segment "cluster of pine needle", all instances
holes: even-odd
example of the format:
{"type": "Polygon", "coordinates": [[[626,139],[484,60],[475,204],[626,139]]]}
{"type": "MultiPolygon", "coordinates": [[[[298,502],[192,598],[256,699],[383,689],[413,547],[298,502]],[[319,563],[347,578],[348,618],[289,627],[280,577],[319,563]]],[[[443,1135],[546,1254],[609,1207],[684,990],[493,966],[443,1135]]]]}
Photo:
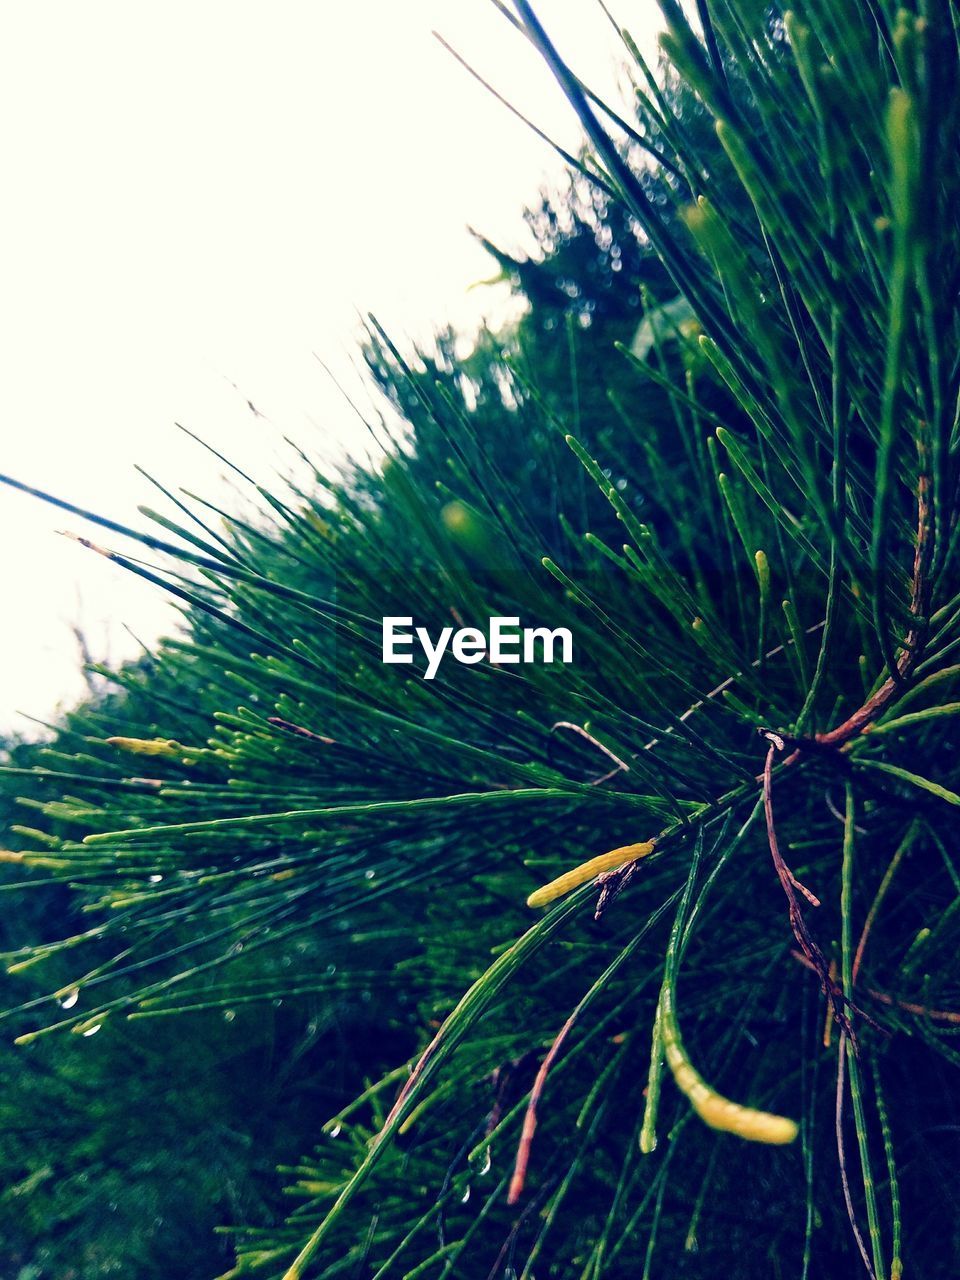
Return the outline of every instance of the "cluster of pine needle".
{"type": "Polygon", "coordinates": [[[554,71],[585,131],[567,205],[530,214],[543,261],[521,263],[490,247],[530,305],[523,321],[458,358],[451,337],[410,358],[371,320],[366,357],[386,399],[366,423],[383,461],[339,475],[309,460],[282,494],[248,478],[252,511],[226,515],[175,497],[144,532],[99,519],[94,549],[182,602],[183,630],[141,661],[109,675],[122,689],[75,712],[48,746],[14,751],[4,788],[24,802],[6,821],[15,888],[69,900],[75,929],[46,917],[3,956],[30,992],[10,1013],[28,1080],[39,1047],[59,1037],[78,1055],[104,1044],[119,1089],[128,1039],[174,1022],[208,1047],[240,1011],[337,1009],[341,1035],[366,1037],[336,1106],[287,1144],[274,1212],[224,1224],[236,1256],[228,1276],[599,1280],[600,1276],[953,1276],[957,1272],[960,869],[956,720],[960,683],[960,26],[951,0],[800,0],[790,13],[740,0],[699,0],[696,21],[663,0],[665,67],[655,71],[621,31],[635,99],[618,111],[599,101],[560,58],[527,0],[514,0],[504,38],[529,38],[554,71]],[[430,630],[507,615],[573,632],[573,664],[443,666],[433,682],[380,660],[380,619],[411,614],[430,630]]]}

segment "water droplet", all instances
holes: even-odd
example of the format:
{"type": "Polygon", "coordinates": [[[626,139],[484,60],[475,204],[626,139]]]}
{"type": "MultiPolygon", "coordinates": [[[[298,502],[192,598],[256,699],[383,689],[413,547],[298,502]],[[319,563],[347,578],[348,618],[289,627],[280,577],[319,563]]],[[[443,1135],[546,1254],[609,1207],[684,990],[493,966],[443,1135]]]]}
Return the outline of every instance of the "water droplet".
{"type": "Polygon", "coordinates": [[[332,976],[336,973],[337,967],[335,963],[331,963],[327,965],[325,972],[326,976],[332,976]]]}
{"type": "Polygon", "coordinates": [[[487,1145],[482,1154],[481,1163],[479,1173],[482,1177],[490,1172],[492,1165],[492,1154],[490,1145],[487,1145]]]}
{"type": "Polygon", "coordinates": [[[342,1130],[342,1125],[338,1123],[329,1132],[329,1137],[333,1139],[337,1138],[340,1134],[342,1130]]]}
{"type": "Polygon", "coordinates": [[[463,1193],[460,1198],[461,1202],[465,1204],[469,1201],[471,1194],[471,1185],[468,1183],[463,1193]]]}
{"type": "Polygon", "coordinates": [[[163,874],[156,873],[152,874],[148,877],[150,883],[160,883],[163,879],[163,874]]]}
{"type": "Polygon", "coordinates": [[[273,1007],[279,1008],[283,1002],[283,998],[274,998],[272,1002],[273,1007]]]}
{"type": "Polygon", "coordinates": [[[234,1021],[236,1017],[236,1013],[233,1009],[229,1009],[225,1011],[223,1016],[225,1021],[229,1023],[234,1021]]]}
{"type": "Polygon", "coordinates": [[[85,1029],[82,1033],[83,1037],[90,1037],[97,1033],[101,1029],[102,1023],[97,1023],[85,1029]]]}
{"type": "Polygon", "coordinates": [[[375,878],[376,874],[376,869],[370,868],[364,871],[364,877],[367,881],[371,881],[375,878]]]}
{"type": "Polygon", "coordinates": [[[67,1009],[73,1008],[77,1003],[79,999],[79,988],[75,988],[70,991],[60,998],[59,1002],[62,1008],[67,1009]]]}

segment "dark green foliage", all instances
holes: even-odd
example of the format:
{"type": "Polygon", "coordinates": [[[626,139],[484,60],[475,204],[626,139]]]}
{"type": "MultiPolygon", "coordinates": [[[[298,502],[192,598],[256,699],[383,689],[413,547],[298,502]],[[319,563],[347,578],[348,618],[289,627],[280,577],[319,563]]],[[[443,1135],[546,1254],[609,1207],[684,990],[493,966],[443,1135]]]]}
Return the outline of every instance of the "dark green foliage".
{"type": "MultiPolygon", "coordinates": [[[[91,1036],[44,1038],[25,1048],[6,1043],[0,1052],[0,1090],[4,1139],[0,1153],[0,1274],[22,1277],[59,1276],[91,1277],[124,1272],[160,1276],[214,1275],[228,1264],[229,1242],[214,1233],[227,1218],[267,1224],[283,1209],[275,1168],[297,1150],[304,1128],[314,1128],[351,1097],[362,1079],[409,1051],[414,1037],[385,1031],[379,1002],[332,996],[316,986],[301,995],[270,994],[255,1003],[220,1004],[173,1019],[149,1019],[98,1030],[91,1036]]],[[[22,743],[9,747],[5,788],[0,792],[4,844],[44,843],[51,847],[69,831],[69,822],[37,810],[51,795],[45,771],[64,764],[55,754],[83,748],[84,739],[117,727],[150,731],[165,706],[164,674],[145,661],[128,669],[124,677],[138,686],[129,697],[105,697],[72,713],[51,747],[22,743]]],[[[4,868],[0,944],[6,954],[90,929],[95,922],[81,910],[82,897],[45,869],[32,872],[30,894],[16,893],[24,873],[4,868]]],[[[36,1001],[31,1017],[63,1017],[59,1004],[80,1014],[95,986],[73,989],[74,966],[69,951],[17,976],[17,996],[36,1001]]],[[[290,992],[289,974],[307,965],[325,970],[333,961],[323,941],[293,941],[253,972],[264,988],[290,992]]],[[[196,934],[187,924],[174,939],[187,944],[196,934]]]]}
{"type": "MultiPolygon", "coordinates": [[[[304,997],[369,1007],[381,1033],[379,1071],[285,1162],[290,1211],[268,1227],[233,1217],[239,1275],[542,1277],[776,1275],[954,1276],[956,1269],[958,952],[956,693],[960,576],[957,572],[960,210],[957,14],[944,2],[897,13],[887,4],[807,2],[787,17],[728,0],[701,6],[702,39],[667,0],[665,48],[684,87],[664,97],[638,66],[640,133],[666,158],[666,176],[639,171],[556,56],[528,4],[515,10],[580,113],[602,199],[576,191],[563,221],[538,213],[544,264],[510,263],[532,306],[514,334],[484,337],[465,361],[445,339],[432,357],[408,361],[373,324],[367,357],[403,424],[371,423],[387,448],[379,476],[324,477],[283,497],[258,490],[271,518],[185,543],[170,523],[145,545],[163,558],[157,574],[187,603],[186,630],[143,669],[122,673],[131,699],[97,710],[82,742],[61,739],[40,787],[45,837],[18,833],[24,861],[72,884],[97,925],[91,941],[11,947],[8,962],[86,997],[58,1026],[120,1037],[119,1026],[304,997]],[[380,662],[380,618],[391,613],[437,628],[503,614],[574,631],[573,665],[444,665],[434,681],[380,662]],[[799,1120],[799,1141],[774,1148],[706,1128],[662,1067],[660,1031],[669,1001],[683,1038],[675,1079],[708,1114],[723,1106],[690,1084],[693,1069],[733,1101],[799,1120]],[[612,848],[657,840],[595,920],[598,885],[588,881],[535,918],[523,903],[537,885],[612,848]]],[[[47,1033],[46,1009],[21,1011],[26,1043],[47,1033]]]]}

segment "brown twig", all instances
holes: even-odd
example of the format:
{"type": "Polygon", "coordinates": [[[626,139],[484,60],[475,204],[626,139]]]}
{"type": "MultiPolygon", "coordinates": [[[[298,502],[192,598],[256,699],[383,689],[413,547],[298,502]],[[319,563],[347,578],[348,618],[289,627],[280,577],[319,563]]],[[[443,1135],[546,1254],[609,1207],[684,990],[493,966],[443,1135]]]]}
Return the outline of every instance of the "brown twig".
{"type": "MultiPolygon", "coordinates": [[[[905,1000],[888,992],[869,987],[862,987],[863,992],[880,1003],[903,1010],[916,1016],[926,1017],[934,1021],[942,1021],[960,1026],[960,1011],[940,1009],[905,1000]]],[[[791,951],[792,956],[801,964],[815,972],[815,968],[805,955],[797,951],[791,951]]],[[[863,1015],[863,1010],[857,1009],[862,1016],[867,1016],[872,1025],[879,1026],[867,1015],[863,1015]]],[[[877,1027],[887,1035],[886,1028],[877,1027]]]]}
{"type": "MultiPolygon", "coordinates": [[[[679,722],[684,723],[697,711],[706,705],[712,699],[717,697],[743,677],[745,671],[741,670],[726,678],[678,716],[679,722]]],[[[750,669],[759,669],[763,663],[785,651],[789,647],[795,645],[792,638],[765,652],[762,657],[751,661],[750,669]]],[[[825,619],[804,630],[804,635],[812,635],[825,627],[825,619]]],[[[652,750],[662,739],[658,736],[646,743],[644,747],[646,751],[652,750]]],[[[663,732],[662,737],[674,733],[674,726],[668,726],[663,732]]]]}
{"type": "Polygon", "coordinates": [[[497,1067],[492,1074],[491,1081],[494,1092],[494,1102],[486,1120],[485,1136],[489,1138],[500,1122],[507,1104],[522,1096],[523,1090],[517,1086],[518,1076],[522,1077],[537,1058],[533,1050],[528,1050],[518,1057],[511,1059],[497,1067]]]}
{"type": "Polygon", "coordinates": [[[881,1003],[891,1006],[920,1017],[925,1017],[935,1021],[941,1021],[960,1026],[960,1012],[933,1008],[920,1004],[904,1000],[885,992],[867,988],[867,994],[881,1003]]]}
{"type": "Polygon", "coordinates": [[[638,871],[639,863],[635,861],[623,867],[603,873],[597,878],[597,882],[600,887],[600,893],[596,904],[594,916],[595,923],[600,921],[605,912],[632,880],[638,871]]]}
{"type": "Polygon", "coordinates": [[[398,1115],[414,1085],[422,1075],[426,1067],[439,1050],[441,1037],[437,1033],[426,1047],[399,1091],[393,1105],[384,1122],[382,1129],[386,1129],[398,1115]]]}
{"type": "Polygon", "coordinates": [[[525,1114],[507,1199],[507,1205],[515,1205],[519,1200],[524,1188],[532,1143],[537,1123],[537,1109],[545,1086],[548,1073],[559,1054],[563,1044],[576,1022],[582,1006],[582,1001],[571,1013],[560,1029],[542,1061],[533,1085],[525,1114]]]}
{"type": "Polygon", "coordinates": [[[269,723],[295,734],[326,745],[336,745],[336,740],[316,733],[306,728],[277,716],[267,717],[269,723]]]}
{"type": "Polygon", "coordinates": [[[774,819],[772,799],[772,776],[773,760],[778,748],[777,742],[771,739],[765,762],[763,776],[763,798],[769,846],[775,869],[788,902],[790,924],[794,935],[811,968],[817,973],[822,991],[832,1006],[835,1019],[855,1047],[856,1041],[846,1009],[848,1003],[836,981],[831,978],[828,963],[806,924],[797,895],[799,890],[813,906],[819,906],[819,900],[796,879],[780,852],[774,819]]]}
{"type": "MultiPolygon", "coordinates": [[[[826,1007],[823,1035],[822,1039],[823,1047],[829,1049],[832,1042],[832,1031],[834,1023],[834,1019],[832,1005],[828,1003],[826,1007]]],[[[837,965],[835,960],[831,958],[829,970],[829,977],[831,982],[836,984],[837,978],[837,965]]],[[[806,957],[803,958],[806,963],[806,957]]]]}
{"type": "Polygon", "coordinates": [[[568,730],[582,737],[601,752],[615,764],[615,768],[600,777],[591,780],[589,785],[598,786],[614,777],[621,771],[629,772],[629,766],[613,752],[581,726],[572,722],[560,721],[552,725],[550,730],[551,734],[560,729],[568,730]]]}

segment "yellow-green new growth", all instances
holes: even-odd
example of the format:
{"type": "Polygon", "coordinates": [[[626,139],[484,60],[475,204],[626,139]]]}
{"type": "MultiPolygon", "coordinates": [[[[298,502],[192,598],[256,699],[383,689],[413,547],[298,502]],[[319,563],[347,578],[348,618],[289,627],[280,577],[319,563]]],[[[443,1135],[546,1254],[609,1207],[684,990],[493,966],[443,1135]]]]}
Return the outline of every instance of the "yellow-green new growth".
{"type": "Polygon", "coordinates": [[[665,983],[661,995],[659,1013],[663,1050],[678,1088],[684,1093],[699,1116],[710,1127],[735,1134],[747,1140],[776,1145],[790,1144],[798,1136],[798,1124],[791,1119],[742,1105],[723,1096],[704,1081],[690,1060],[681,1040],[669,984],[665,983]]]}
{"type": "Polygon", "coordinates": [[[534,908],[543,906],[605,872],[618,869],[651,853],[655,846],[653,840],[618,848],[595,857],[572,869],[538,889],[527,898],[527,905],[534,908]]]}
{"type": "Polygon", "coordinates": [[[144,739],[117,736],[106,739],[107,744],[129,752],[151,756],[176,757],[184,751],[184,747],[174,740],[162,739],[144,739]]]}

